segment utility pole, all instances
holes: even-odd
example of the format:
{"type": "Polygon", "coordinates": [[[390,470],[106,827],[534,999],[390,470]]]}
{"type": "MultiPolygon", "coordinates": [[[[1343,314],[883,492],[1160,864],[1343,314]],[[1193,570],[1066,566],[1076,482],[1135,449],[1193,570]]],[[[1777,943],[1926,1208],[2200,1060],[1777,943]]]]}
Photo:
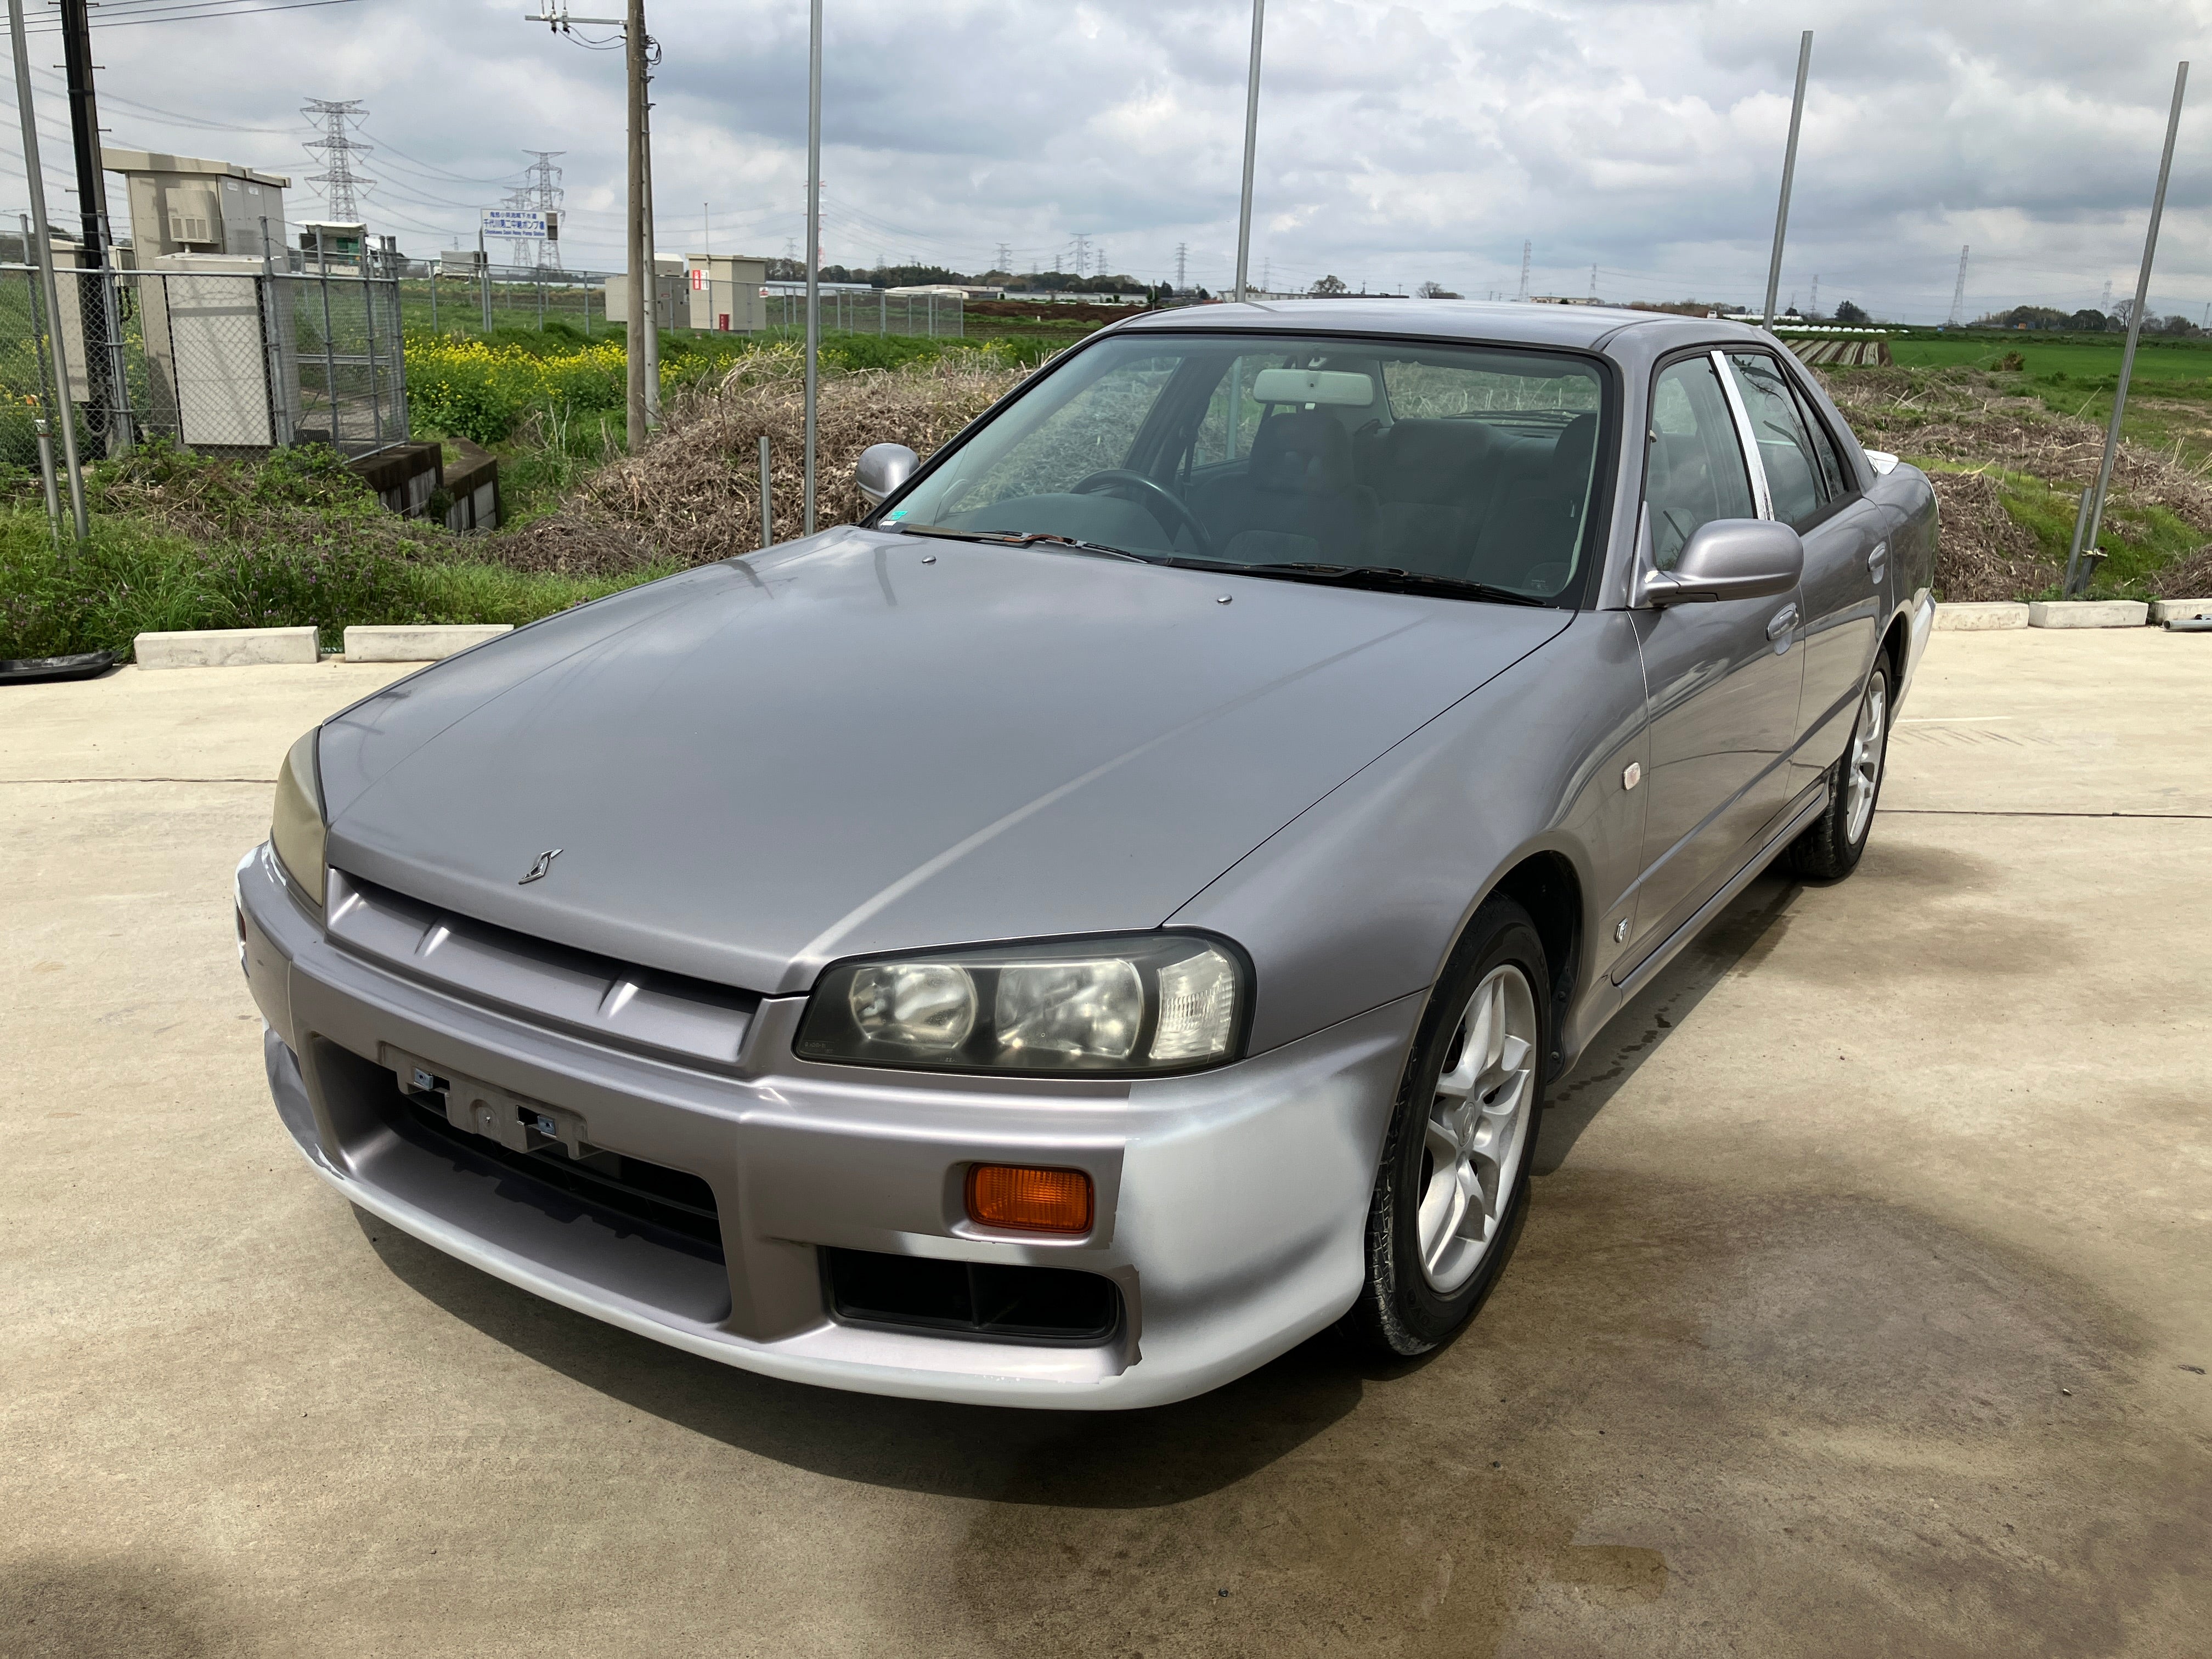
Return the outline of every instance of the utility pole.
{"type": "MultiPolygon", "coordinates": [[[[645,27],[643,0],[627,0],[624,16],[576,18],[568,14],[564,0],[558,13],[549,9],[525,15],[525,21],[546,22],[554,33],[568,33],[574,23],[618,27],[623,30],[627,114],[626,252],[628,296],[625,352],[627,368],[626,437],[633,452],[644,444],[651,416],[658,411],[657,277],[652,264],[651,196],[647,87],[655,47],[645,27]]],[[[541,156],[538,174],[541,190],[550,187],[546,174],[556,179],[560,170],[549,168],[550,158],[562,152],[530,152],[541,156]]]]}
{"type": "Polygon", "coordinates": [[[653,279],[647,261],[644,126],[646,108],[646,37],[643,0],[627,0],[625,31],[625,63],[627,86],[627,439],[633,453],[642,447],[647,434],[647,368],[648,285],[653,279]]]}
{"type": "MultiPolygon", "coordinates": [[[[2175,148],[2189,66],[2185,59],[2178,65],[2169,118],[2115,396],[2114,406],[2106,435],[2084,547],[2094,552],[2115,462],[2131,372],[2148,302],[2148,290],[2175,148]]],[[[2068,593],[2086,589],[2089,571],[2069,571],[2068,593]]]]}
{"type": "Polygon", "coordinates": [[[1765,296],[1764,319],[1766,327],[1772,327],[1795,165],[1798,146],[1814,35],[1808,29],[1802,34],[1795,88],[1765,296]]]}
{"type": "Polygon", "coordinates": [[[1249,73],[1242,187],[1233,299],[1241,304],[1246,298],[1256,143],[1256,129],[1262,54],[1264,0],[1253,0],[1252,28],[1249,73]]]}
{"type": "Polygon", "coordinates": [[[811,0],[810,15],[806,232],[803,535],[812,535],[816,528],[817,493],[817,462],[819,325],[818,271],[820,255],[820,138],[823,0],[811,0]]]}
{"type": "Polygon", "coordinates": [[[1961,323],[1970,245],[1962,245],[1953,301],[1947,321],[1947,327],[1958,326],[1961,323]]]}
{"type": "Polygon", "coordinates": [[[87,426],[95,436],[104,437],[110,454],[129,444],[130,430],[119,318],[108,272],[110,234],[90,50],[88,0],[60,0],[61,26],[82,228],[82,252],[77,282],[87,392],[87,426]]]}
{"type": "Polygon", "coordinates": [[[62,329],[58,325],[58,294],[28,64],[22,0],[8,0],[15,82],[35,254],[43,294],[47,335],[52,344],[57,405],[76,539],[82,544],[88,532],[62,329]]]}

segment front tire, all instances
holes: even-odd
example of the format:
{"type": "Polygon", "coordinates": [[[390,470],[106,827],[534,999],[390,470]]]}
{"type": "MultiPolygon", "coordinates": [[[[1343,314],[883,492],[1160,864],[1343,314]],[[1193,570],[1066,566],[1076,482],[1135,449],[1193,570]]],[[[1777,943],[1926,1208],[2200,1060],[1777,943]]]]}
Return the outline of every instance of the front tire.
{"type": "Polygon", "coordinates": [[[1545,1058],[1550,1052],[1551,981],[1541,941],[1524,909],[1509,899],[1492,898],[1478,910],[1439,981],[1415,1040],[1381,1158],[1366,1232],[1366,1283],[1339,1328],[1358,1344],[1396,1358],[1413,1357],[1439,1346],[1471,1317],[1501,1270],[1528,1197],[1529,1166],[1542,1112],[1545,1058]]]}
{"type": "Polygon", "coordinates": [[[1831,799],[1827,810],[1784,850],[1784,865],[1793,875],[1828,883],[1846,878],[1856,869],[1869,836],[1886,766],[1890,709],[1889,664],[1886,656],[1878,659],[1869,677],[1846,751],[1830,770],[1831,799]]]}

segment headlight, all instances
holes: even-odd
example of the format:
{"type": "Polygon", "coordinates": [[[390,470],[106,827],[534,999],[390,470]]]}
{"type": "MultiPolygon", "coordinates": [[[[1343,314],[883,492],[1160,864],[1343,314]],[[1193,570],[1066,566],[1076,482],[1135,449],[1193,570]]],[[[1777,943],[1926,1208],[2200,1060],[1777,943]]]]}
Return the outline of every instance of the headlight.
{"type": "Polygon", "coordinates": [[[319,728],[305,734],[292,746],[282,767],[276,792],[270,842],[282,866],[295,884],[312,895],[319,905],[325,902],[326,875],[325,858],[325,831],[316,755],[319,728]]]}
{"type": "Polygon", "coordinates": [[[1194,1069],[1232,1059],[1241,1042],[1249,997],[1247,969],[1232,948],[1204,937],[1162,933],[917,953],[908,957],[839,964],[824,973],[809,1003],[795,1045],[805,1060],[949,1071],[1139,1075],[1194,1069]]]}

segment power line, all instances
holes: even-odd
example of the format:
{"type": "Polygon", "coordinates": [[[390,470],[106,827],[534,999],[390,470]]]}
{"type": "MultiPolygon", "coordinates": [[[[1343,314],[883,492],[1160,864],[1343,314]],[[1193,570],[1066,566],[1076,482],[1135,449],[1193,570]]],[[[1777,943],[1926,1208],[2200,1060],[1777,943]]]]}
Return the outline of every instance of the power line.
{"type": "MultiPolygon", "coordinates": [[[[112,20],[93,19],[90,26],[94,28],[124,27],[141,24],[208,20],[354,3],[356,0],[289,0],[288,3],[259,6],[224,4],[221,0],[214,0],[212,6],[180,7],[172,15],[119,17],[112,20]]],[[[60,33],[60,23],[26,24],[26,34],[60,33]]]]}

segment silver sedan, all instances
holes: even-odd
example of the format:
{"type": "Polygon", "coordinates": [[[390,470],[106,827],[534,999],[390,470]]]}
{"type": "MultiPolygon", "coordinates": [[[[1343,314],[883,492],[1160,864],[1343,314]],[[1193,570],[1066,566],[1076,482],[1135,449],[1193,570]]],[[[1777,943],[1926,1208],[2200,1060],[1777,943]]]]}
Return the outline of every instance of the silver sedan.
{"type": "Polygon", "coordinates": [[[1936,514],[1924,477],[1859,445],[1820,387],[1769,335],[1717,321],[1576,307],[1347,301],[1214,307],[1135,317],[1062,356],[928,461],[884,445],[863,459],[866,521],[680,574],[553,617],[390,686],[300,738],[283,768],[271,836],[238,866],[239,927],[278,1114],[313,1169],[356,1206],[498,1277],[639,1334],[754,1371],[876,1393],[1054,1407],[1145,1407],[1214,1388],[1329,1327],[1391,1355],[1431,1349],[1468,1322],[1511,1252],[1547,1092],[1611,1017],[1770,862],[1824,881],[1850,873],[1870,832],[1887,732],[1929,630],[1936,514]]]}

